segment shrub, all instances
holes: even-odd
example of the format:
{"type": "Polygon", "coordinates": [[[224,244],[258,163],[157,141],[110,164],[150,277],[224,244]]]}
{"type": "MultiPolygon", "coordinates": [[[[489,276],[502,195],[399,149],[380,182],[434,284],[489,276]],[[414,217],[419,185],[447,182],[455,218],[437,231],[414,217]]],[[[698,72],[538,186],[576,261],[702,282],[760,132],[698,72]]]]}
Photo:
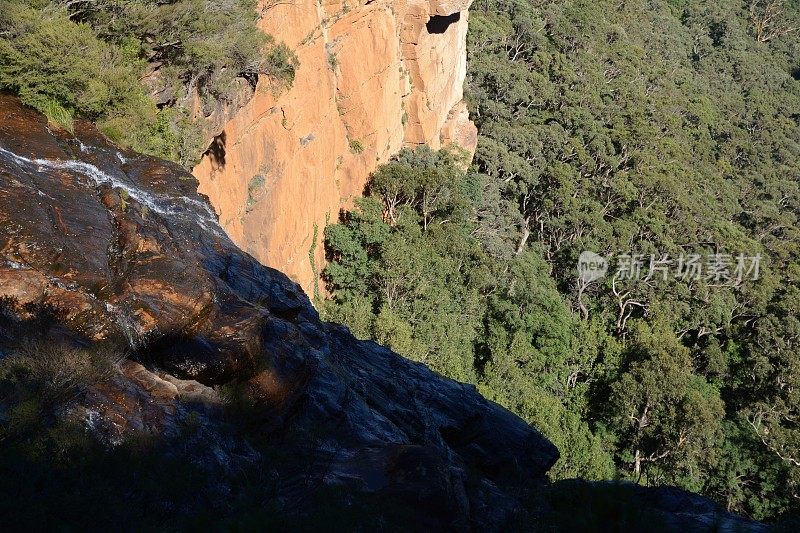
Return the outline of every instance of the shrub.
{"type": "Polygon", "coordinates": [[[339,64],[339,61],[337,55],[333,52],[328,51],[330,52],[327,52],[327,62],[329,66],[332,70],[336,70],[339,64]]]}
{"type": "Polygon", "coordinates": [[[45,114],[51,123],[70,131],[73,115],[91,119],[112,140],[141,152],[177,161],[188,168],[194,165],[206,148],[205,119],[196,119],[190,108],[191,94],[196,91],[206,109],[218,100],[231,100],[240,86],[233,81],[242,76],[254,87],[259,74],[264,74],[280,81],[278,88],[291,84],[298,64],[296,56],[283,44],[278,44],[256,27],[257,14],[255,0],[176,0],[172,2],[154,3],[147,0],[99,0],[92,2],[59,2],[49,5],[41,0],[0,0],[0,87],[18,95],[23,102],[45,114]],[[140,80],[148,64],[157,65],[158,85],[171,89],[173,96],[160,110],[140,80]]]}
{"type": "Polygon", "coordinates": [[[355,154],[359,154],[363,153],[364,149],[364,147],[360,140],[351,140],[349,143],[350,151],[355,154]]]}
{"type": "Polygon", "coordinates": [[[272,47],[266,55],[266,57],[263,68],[264,73],[282,82],[287,85],[291,85],[295,78],[296,69],[299,67],[299,60],[292,50],[284,43],[281,43],[272,47]]]}
{"type": "Polygon", "coordinates": [[[266,181],[263,175],[256,175],[252,177],[248,184],[248,193],[252,195],[254,193],[263,188],[266,182],[266,181]]]}
{"type": "Polygon", "coordinates": [[[55,100],[47,98],[39,109],[48,119],[48,123],[57,127],[58,128],[74,133],[74,129],[73,114],[55,100]]]}
{"type": "Polygon", "coordinates": [[[72,23],[66,9],[39,10],[8,0],[0,0],[0,7],[4,14],[0,27],[4,38],[0,39],[0,87],[10,89],[18,94],[23,102],[45,113],[59,105],[63,110],[74,111],[93,120],[110,111],[132,108],[137,92],[143,95],[143,88],[138,82],[138,65],[125,64],[116,48],[98,39],[88,25],[72,23]]]}
{"type": "Polygon", "coordinates": [[[0,392],[5,399],[10,401],[12,413],[19,409],[28,410],[34,401],[45,410],[67,404],[89,386],[110,378],[115,364],[121,357],[116,351],[102,348],[89,349],[62,342],[37,341],[25,343],[0,361],[0,392]]]}
{"type": "Polygon", "coordinates": [[[266,178],[260,174],[252,177],[248,184],[248,195],[246,207],[247,213],[249,213],[258,200],[263,194],[263,190],[266,184],[266,178]]]}

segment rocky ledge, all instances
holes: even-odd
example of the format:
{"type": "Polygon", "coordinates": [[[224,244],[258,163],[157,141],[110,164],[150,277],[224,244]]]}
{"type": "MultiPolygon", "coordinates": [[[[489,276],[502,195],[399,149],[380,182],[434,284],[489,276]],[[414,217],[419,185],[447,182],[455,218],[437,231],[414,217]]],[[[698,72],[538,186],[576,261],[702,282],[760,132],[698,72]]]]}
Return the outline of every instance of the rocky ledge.
{"type": "MultiPolygon", "coordinates": [[[[50,130],[45,119],[7,95],[0,95],[0,292],[6,313],[21,323],[44,308],[58,318],[58,337],[83,346],[110,341],[127,347],[126,357],[114,363],[112,376],[81,391],[65,412],[76,418],[111,448],[140,433],[169,440],[188,419],[213,429],[224,425],[225,412],[221,390],[235,386],[260,413],[249,422],[259,436],[296,447],[295,462],[282,465],[283,470],[309,472],[325,486],[347,485],[387,503],[414,511],[408,522],[431,529],[499,529],[519,517],[520,497],[528,498],[546,484],[545,474],[558,458],[558,450],[537,431],[512,414],[480,396],[474,387],[449,380],[376,344],[355,339],[345,327],[323,323],[298,285],[237,249],[221,229],[205,197],[198,196],[196,179],[173,164],[121,150],[104,139],[89,123],[77,121],[74,134],[50,130]],[[314,435],[313,453],[300,446],[314,435]],[[286,441],[287,433],[301,437],[286,441]]],[[[192,459],[234,469],[237,463],[263,460],[243,436],[224,437],[219,436],[191,449],[192,459]]],[[[291,475],[279,491],[284,502],[304,498],[291,475]]],[[[0,342],[13,342],[11,329],[0,331],[0,342]]],[[[715,517],[720,510],[709,503],[703,515],[715,517]]]]}

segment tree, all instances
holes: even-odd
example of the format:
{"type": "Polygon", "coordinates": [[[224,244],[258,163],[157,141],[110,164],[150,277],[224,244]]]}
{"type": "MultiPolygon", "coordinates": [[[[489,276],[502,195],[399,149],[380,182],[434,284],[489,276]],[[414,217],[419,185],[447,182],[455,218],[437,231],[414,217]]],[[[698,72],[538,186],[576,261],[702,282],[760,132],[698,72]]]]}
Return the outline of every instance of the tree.
{"type": "Polygon", "coordinates": [[[725,412],[718,390],[694,373],[689,352],[667,328],[658,324],[653,327],[639,322],[630,346],[632,362],[629,367],[612,386],[610,409],[612,424],[620,440],[622,460],[630,466],[632,477],[637,480],[645,479],[673,483],[680,480],[682,485],[702,488],[702,473],[715,463],[715,448],[719,443],[721,432],[720,424],[725,412]]]}
{"type": "Polygon", "coordinates": [[[753,0],[750,6],[750,16],[754,29],[756,37],[760,42],[768,42],[779,37],[790,34],[800,29],[800,25],[797,25],[795,21],[788,20],[790,16],[786,11],[784,6],[785,2],[781,0],[753,0]]]}

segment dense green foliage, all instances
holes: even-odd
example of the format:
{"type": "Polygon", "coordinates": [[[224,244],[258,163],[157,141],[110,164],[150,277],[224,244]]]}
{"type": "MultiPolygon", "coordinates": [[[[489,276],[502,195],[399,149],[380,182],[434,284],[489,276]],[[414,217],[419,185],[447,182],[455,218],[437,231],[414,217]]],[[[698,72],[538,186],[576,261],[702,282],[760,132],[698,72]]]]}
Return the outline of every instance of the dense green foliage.
{"type": "MultiPolygon", "coordinates": [[[[611,459],[580,415],[586,408],[584,385],[568,386],[583,359],[596,360],[598,348],[582,338],[594,334],[571,313],[549,276],[547,265],[535,248],[503,261],[486,253],[477,237],[480,228],[475,215],[476,205],[482,195],[479,175],[464,176],[457,165],[458,157],[447,151],[433,152],[425,148],[401,153],[397,160],[380,168],[371,181],[370,194],[339,224],[326,228],[326,243],[330,262],[324,273],[336,297],[321,304],[326,318],[348,324],[357,336],[373,338],[453,379],[477,383],[484,395],[508,407],[542,429],[562,451],[562,459],[553,475],[560,477],[609,478],[613,473],[611,459]]],[[[609,337],[597,342],[615,344],[609,337]]]]}
{"type": "Polygon", "coordinates": [[[476,383],[483,393],[537,425],[563,452],[553,477],[623,478],[644,484],[672,484],[709,495],[731,510],[766,520],[800,510],[800,429],[797,410],[800,405],[800,143],[800,32],[790,31],[800,22],[800,10],[795,2],[629,1],[556,1],[478,0],[472,8],[468,94],[481,135],[474,166],[465,177],[456,171],[448,154],[408,153],[376,172],[367,197],[325,234],[331,263],[325,271],[333,299],[321,304],[327,318],[347,322],[356,334],[376,339],[450,377],[476,383]],[[762,256],[759,279],[740,282],[669,275],[666,279],[625,279],[612,275],[591,283],[580,281],[575,265],[584,249],[609,257],[629,253],[677,258],[681,254],[762,256]]]}
{"type": "Polygon", "coordinates": [[[45,113],[52,122],[70,130],[74,115],[91,119],[111,138],[139,151],[175,160],[189,167],[204,150],[202,112],[199,117],[193,107],[193,94],[199,94],[203,108],[232,97],[237,87],[236,78],[245,79],[253,86],[259,73],[268,74],[284,83],[291,82],[297,61],[285,45],[277,45],[255,26],[257,14],[254,0],[178,0],[158,3],[147,0],[57,1],[39,0],[0,0],[0,89],[12,90],[26,103],[45,113]],[[149,93],[160,95],[155,100],[149,93]]]}

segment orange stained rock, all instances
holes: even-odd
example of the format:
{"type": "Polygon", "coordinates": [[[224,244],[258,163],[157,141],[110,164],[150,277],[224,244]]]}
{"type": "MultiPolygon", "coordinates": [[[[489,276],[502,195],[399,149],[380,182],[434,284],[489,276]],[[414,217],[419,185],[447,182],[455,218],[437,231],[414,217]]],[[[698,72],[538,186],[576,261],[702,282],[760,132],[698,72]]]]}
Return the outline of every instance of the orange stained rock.
{"type": "Polygon", "coordinates": [[[312,294],[324,261],[323,228],[361,195],[370,174],[405,146],[427,144],[434,148],[454,142],[473,154],[478,137],[462,99],[466,65],[467,1],[378,1],[356,3],[333,1],[300,0],[283,3],[262,3],[261,28],[294,50],[300,62],[292,88],[280,90],[266,77],[260,78],[254,98],[228,121],[212,149],[194,169],[201,191],[210,198],[228,235],[242,248],[264,264],[282,270],[312,294]]]}

